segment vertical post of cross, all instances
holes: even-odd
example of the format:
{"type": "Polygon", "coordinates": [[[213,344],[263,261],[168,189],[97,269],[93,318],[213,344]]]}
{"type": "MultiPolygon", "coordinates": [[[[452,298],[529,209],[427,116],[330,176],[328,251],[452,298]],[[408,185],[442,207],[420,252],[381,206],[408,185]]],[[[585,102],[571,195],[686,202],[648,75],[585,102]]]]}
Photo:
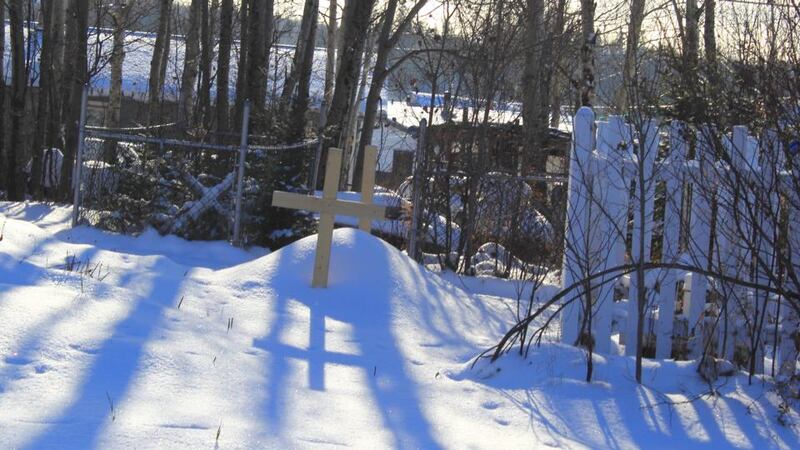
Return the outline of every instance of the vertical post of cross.
{"type": "Polygon", "coordinates": [[[79,217],[80,199],[80,192],[82,177],[81,171],[83,163],[82,161],[83,155],[85,135],[85,131],[88,97],[89,87],[85,83],[82,94],[80,118],[79,120],[78,143],[72,181],[74,190],[73,199],[72,227],[77,226],[79,217]]]}
{"type": "Polygon", "coordinates": [[[241,246],[241,225],[242,207],[243,181],[246,159],[246,154],[248,146],[249,123],[249,119],[251,104],[250,100],[245,100],[244,107],[240,143],[239,154],[237,162],[237,172],[235,208],[234,226],[233,235],[233,242],[235,246],[241,246]]]}
{"type": "MultiPolygon", "coordinates": [[[[331,213],[320,213],[319,228],[312,283],[312,287],[326,287],[328,283],[328,273],[330,261],[330,251],[332,240],[332,234],[334,226],[335,215],[331,213]]],[[[336,200],[341,168],[342,156],[342,150],[337,148],[329,148],[322,196],[323,202],[333,204],[336,200]]]]}

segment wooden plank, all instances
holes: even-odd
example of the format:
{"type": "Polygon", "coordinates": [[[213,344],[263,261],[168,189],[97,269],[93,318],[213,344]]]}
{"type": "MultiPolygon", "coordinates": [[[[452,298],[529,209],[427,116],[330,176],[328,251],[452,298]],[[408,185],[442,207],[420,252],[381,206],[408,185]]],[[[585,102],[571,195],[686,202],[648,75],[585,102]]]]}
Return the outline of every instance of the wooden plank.
{"type": "MultiPolygon", "coordinates": [[[[329,213],[325,213],[321,212],[318,228],[318,236],[317,245],[315,253],[315,261],[312,282],[312,287],[327,287],[332,239],[332,235],[334,226],[334,216],[329,213]]],[[[328,152],[325,177],[323,189],[323,199],[331,200],[335,200],[339,182],[339,178],[341,170],[342,150],[335,148],[330,148],[328,152]]]]}
{"type": "MultiPolygon", "coordinates": [[[[361,202],[368,204],[372,204],[374,191],[376,164],[377,163],[378,151],[377,147],[369,145],[365,147],[364,159],[362,168],[361,202]]],[[[371,219],[360,215],[359,222],[359,228],[368,233],[371,231],[371,219]]]]}
{"type": "MultiPolygon", "coordinates": [[[[608,122],[597,122],[597,151],[598,157],[592,170],[593,195],[604,204],[603,211],[597,208],[590,212],[590,222],[593,223],[591,241],[593,259],[591,272],[597,272],[624,264],[625,252],[624,234],[618,231],[623,228],[627,218],[629,194],[626,183],[622,177],[621,167],[623,156],[618,147],[624,140],[622,129],[625,124],[620,116],[612,116],[608,122]]],[[[593,305],[594,317],[592,323],[592,330],[595,340],[595,350],[600,353],[610,353],[611,344],[615,283],[611,280],[617,277],[615,273],[598,280],[603,284],[594,293],[593,305]]]]}
{"type": "MultiPolygon", "coordinates": [[[[706,183],[711,183],[713,176],[713,147],[710,141],[711,129],[705,129],[697,132],[697,142],[695,162],[699,169],[693,174],[692,182],[692,202],[688,228],[691,232],[689,236],[688,251],[692,264],[703,268],[708,267],[711,230],[711,213],[710,190],[706,183]]],[[[691,338],[689,346],[689,354],[691,359],[698,359],[702,354],[703,349],[702,334],[704,313],[708,286],[708,281],[705,276],[693,272],[691,276],[689,303],[686,311],[691,338]]]]}
{"type": "MultiPolygon", "coordinates": [[[[652,236],[655,189],[656,180],[653,176],[654,165],[658,150],[659,143],[658,122],[653,118],[642,123],[639,148],[635,161],[637,162],[636,172],[632,174],[637,184],[631,202],[633,213],[633,221],[631,259],[632,263],[646,262],[650,261],[652,236]],[[644,244],[640,249],[639,242],[644,244]],[[637,185],[642,181],[642,186],[637,185]],[[643,214],[640,208],[644,209],[643,214]]],[[[647,320],[647,313],[648,303],[646,286],[641,289],[645,294],[643,299],[638,297],[640,289],[635,271],[630,277],[626,343],[626,355],[631,356],[636,356],[637,336],[637,324],[640,304],[645,311],[642,320],[647,320]]],[[[631,139],[632,135],[625,138],[631,139]]]]}
{"type": "Polygon", "coordinates": [[[385,218],[385,213],[386,207],[380,205],[370,204],[365,204],[361,202],[348,200],[332,200],[300,194],[280,191],[273,192],[273,206],[317,212],[324,214],[340,215],[358,217],[364,217],[370,220],[381,220],[385,218]]]}
{"type": "MultiPolygon", "coordinates": [[[[686,133],[686,125],[673,120],[670,130],[670,154],[668,164],[661,167],[660,178],[666,182],[666,195],[662,242],[662,252],[661,261],[668,263],[676,262],[680,255],[679,243],[682,199],[684,176],[683,171],[688,144],[685,139],[686,133]]],[[[670,358],[672,353],[672,340],[674,329],[674,320],[678,278],[676,270],[662,270],[660,276],[660,286],[658,302],[659,308],[656,336],[656,357],[660,359],[670,358]]]]}
{"type": "Polygon", "coordinates": [[[385,207],[377,205],[371,203],[375,176],[375,165],[377,158],[377,149],[371,146],[366,148],[365,157],[365,170],[362,188],[364,194],[361,202],[357,201],[338,200],[337,195],[342,159],[342,149],[329,148],[322,198],[299,194],[277,191],[273,193],[272,206],[320,212],[320,216],[312,282],[312,287],[327,287],[335,215],[342,215],[358,217],[360,228],[369,231],[371,220],[381,220],[385,218],[385,207]]]}
{"type": "MultiPolygon", "coordinates": [[[[580,266],[589,250],[586,246],[589,222],[588,211],[590,206],[584,173],[588,170],[595,144],[595,116],[591,108],[583,107],[575,114],[572,148],[570,155],[570,171],[565,240],[567,244],[565,248],[562,275],[562,289],[583,279],[587,274],[588,268],[580,266]]],[[[580,301],[576,300],[566,304],[560,316],[561,324],[562,342],[574,346],[578,341],[582,307],[580,301]]]]}

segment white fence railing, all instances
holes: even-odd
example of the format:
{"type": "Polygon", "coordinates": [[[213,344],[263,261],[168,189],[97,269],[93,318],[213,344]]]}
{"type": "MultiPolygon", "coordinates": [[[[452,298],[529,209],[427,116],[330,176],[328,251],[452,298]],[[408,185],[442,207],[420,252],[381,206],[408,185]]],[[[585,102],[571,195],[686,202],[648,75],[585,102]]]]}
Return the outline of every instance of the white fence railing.
{"type": "Polygon", "coordinates": [[[743,349],[755,350],[755,372],[764,372],[765,355],[780,372],[796,372],[798,320],[796,299],[778,295],[782,289],[797,293],[800,289],[785,278],[788,274],[800,274],[800,200],[796,165],[787,168],[784,148],[776,132],[766,132],[759,138],[750,135],[746,127],[736,127],[728,134],[708,126],[696,131],[676,122],[663,126],[653,119],[631,124],[614,115],[606,121],[596,121],[592,109],[582,108],[575,117],[570,169],[562,283],[564,288],[580,282],[582,287],[562,309],[562,342],[573,344],[586,341],[589,328],[596,352],[611,353],[613,343],[624,344],[628,356],[636,353],[637,328],[642,317],[645,345],[656,358],[671,358],[684,349],[683,357],[696,358],[704,352],[735,361],[743,349]],[[642,281],[631,269],[648,264],[642,281]]]}

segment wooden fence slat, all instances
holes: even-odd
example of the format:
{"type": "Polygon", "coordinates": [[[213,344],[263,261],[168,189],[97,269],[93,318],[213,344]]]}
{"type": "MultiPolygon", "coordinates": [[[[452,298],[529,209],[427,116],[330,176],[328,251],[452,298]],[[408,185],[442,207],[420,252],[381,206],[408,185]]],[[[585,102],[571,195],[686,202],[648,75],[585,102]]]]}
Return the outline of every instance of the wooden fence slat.
{"type": "MultiPolygon", "coordinates": [[[[653,217],[655,190],[654,166],[659,144],[658,121],[650,119],[643,122],[641,128],[638,132],[642,134],[639,138],[639,146],[634,156],[637,166],[632,180],[636,185],[631,201],[633,212],[632,246],[631,253],[632,263],[645,262],[650,260],[653,225],[653,217]],[[641,239],[644,246],[638,245],[641,239]]],[[[626,344],[626,354],[632,356],[636,354],[636,342],[637,320],[640,303],[644,305],[647,311],[648,300],[645,285],[645,298],[639,299],[639,286],[635,271],[630,277],[630,282],[626,344]]],[[[647,312],[644,319],[647,320],[647,312]]]]}
{"type": "MultiPolygon", "coordinates": [[[[564,258],[562,276],[562,288],[570,285],[587,276],[588,268],[585,263],[588,252],[588,229],[589,225],[588,214],[590,203],[586,177],[595,141],[595,116],[591,108],[583,107],[576,113],[573,123],[573,142],[570,159],[569,183],[564,258]]],[[[577,343],[580,324],[580,301],[572,301],[563,310],[561,314],[562,342],[573,344],[577,343]]],[[[574,296],[570,295],[567,301],[574,296]]]]}
{"type": "MultiPolygon", "coordinates": [[[[691,208],[689,222],[689,234],[688,251],[693,264],[699,267],[708,267],[709,260],[708,251],[710,243],[711,205],[709,199],[700,183],[708,181],[713,163],[713,149],[706,131],[698,131],[695,159],[695,168],[692,178],[692,189],[691,208]]],[[[691,277],[689,303],[687,316],[690,334],[694,335],[690,342],[689,351],[690,357],[695,358],[699,357],[703,350],[702,335],[703,321],[708,281],[705,276],[692,273],[691,277]]],[[[706,193],[714,191],[705,188],[706,193]]]]}
{"type": "MultiPolygon", "coordinates": [[[[777,132],[767,132],[760,141],[751,136],[746,127],[737,126],[729,136],[709,126],[696,132],[695,159],[687,161],[691,143],[687,125],[675,122],[670,125],[668,158],[656,163],[659,147],[658,121],[646,120],[638,137],[621,116],[611,116],[608,122],[596,122],[591,108],[581,108],[575,116],[570,167],[562,287],[570,286],[594,273],[624,264],[629,211],[633,212],[631,263],[651,261],[651,240],[654,227],[654,203],[657,184],[663,182],[665,200],[661,244],[661,262],[681,262],[761,285],[773,284],[778,242],[789,242],[792,265],[800,266],[800,210],[778,211],[785,203],[796,208],[800,194],[785,187],[786,173],[773,169],[784,154],[777,132]],[[781,228],[775,219],[788,216],[788,236],[778,239],[781,228]],[[687,236],[686,249],[680,246],[682,237],[687,236]],[[728,157],[717,160],[720,151],[726,152],[728,157]],[[637,137],[641,148],[633,148],[637,137]],[[787,203],[780,200],[793,195],[787,203]]],[[[655,278],[646,276],[645,335],[655,326],[656,359],[672,357],[678,280],[688,276],[687,304],[682,308],[689,326],[689,358],[699,358],[707,345],[711,345],[717,355],[731,360],[738,343],[751,345],[756,322],[766,318],[773,329],[762,331],[755,362],[756,372],[763,372],[765,342],[777,339],[776,362],[781,377],[794,376],[798,356],[792,335],[797,329],[798,318],[793,310],[766,293],[699,275],[664,269],[655,278]],[[706,314],[706,299],[712,281],[723,297],[717,305],[727,306],[718,322],[714,314],[706,314]],[[656,309],[659,313],[654,323],[649,319],[656,309]],[[659,288],[656,296],[652,284],[655,279],[659,288]]],[[[592,332],[597,353],[610,353],[616,276],[608,275],[590,285],[592,332]]],[[[561,312],[562,343],[577,344],[584,314],[581,288],[565,298],[570,302],[561,312]]],[[[631,276],[626,324],[619,327],[628,355],[635,355],[639,311],[638,282],[635,271],[631,276]]]]}
{"type": "MultiPolygon", "coordinates": [[[[665,206],[663,230],[661,260],[665,262],[676,262],[679,255],[679,247],[682,197],[683,191],[685,158],[687,153],[686,130],[685,124],[673,122],[670,127],[670,152],[668,162],[659,173],[661,179],[665,181],[665,206]]],[[[658,299],[659,309],[656,337],[656,358],[665,359],[671,357],[677,287],[678,278],[675,270],[664,270],[660,277],[660,286],[658,299]]]]}
{"type": "MultiPolygon", "coordinates": [[[[598,207],[592,221],[596,232],[592,240],[593,247],[592,252],[596,259],[593,269],[599,271],[624,264],[625,249],[624,224],[627,218],[628,202],[628,192],[623,171],[624,156],[618,149],[619,143],[623,141],[621,118],[612,117],[609,122],[598,122],[597,137],[597,170],[594,179],[593,193],[604,206],[605,211],[600,211],[598,207]]],[[[593,334],[595,339],[596,351],[607,354],[610,350],[615,289],[614,274],[600,280],[602,284],[598,289],[595,301],[595,318],[593,322],[593,334]]]]}

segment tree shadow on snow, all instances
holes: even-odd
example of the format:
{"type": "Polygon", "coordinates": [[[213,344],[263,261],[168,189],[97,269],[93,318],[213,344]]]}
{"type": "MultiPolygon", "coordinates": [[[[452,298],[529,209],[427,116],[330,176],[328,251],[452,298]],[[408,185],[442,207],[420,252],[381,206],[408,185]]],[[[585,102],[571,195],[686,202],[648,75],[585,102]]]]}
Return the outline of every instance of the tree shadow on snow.
{"type": "Polygon", "coordinates": [[[88,448],[96,445],[103,431],[112,421],[111,401],[115,405],[121,403],[126,397],[137,372],[144,349],[158,326],[162,322],[164,309],[174,305],[176,295],[184,279],[185,269],[164,258],[159,258],[149,271],[156,275],[151,279],[139,280],[143,275],[131,272],[123,275],[119,283],[121,287],[142,281],[149,282],[149,291],[137,299],[128,312],[126,317],[113,326],[113,332],[97,349],[94,357],[82,375],[83,377],[71,403],[63,408],[58,415],[49,419],[48,424],[40,434],[26,444],[25,448],[88,448]]]}
{"type": "MultiPolygon", "coordinates": [[[[638,385],[632,378],[622,374],[611,374],[607,371],[624,370],[617,364],[595,365],[595,381],[587,385],[579,375],[580,370],[566,370],[541,367],[526,373],[524,377],[515,376],[473,380],[495,390],[521,411],[529,415],[530,427],[537,440],[555,445],[560,442],[607,448],[625,448],[632,444],[652,448],[710,448],[735,447],[758,448],[766,443],[781,448],[791,448],[790,430],[779,426],[766,410],[771,406],[763,396],[764,386],[739,386],[744,375],[716,383],[721,395],[717,397],[706,396],[688,401],[666,397],[663,386],[638,385]],[[771,430],[785,431],[787,435],[781,436],[769,430],[770,423],[776,426],[771,430]],[[745,399],[733,394],[739,388],[745,392],[745,399]],[[603,381],[610,377],[617,380],[613,385],[603,381]]],[[[671,361],[645,368],[643,379],[648,380],[658,376],[657,380],[683,386],[677,394],[690,398],[708,389],[698,378],[677,379],[685,377],[677,372],[671,361]]],[[[541,351],[558,352],[560,358],[574,357],[580,350],[565,346],[543,347],[541,351]]],[[[525,365],[512,365],[510,371],[521,370],[525,365]]],[[[520,358],[516,355],[504,355],[503,359],[520,358]]],[[[533,354],[541,350],[531,349],[533,354]]]]}
{"type": "MultiPolygon", "coordinates": [[[[63,308],[49,310],[40,320],[28,323],[25,330],[9,350],[9,354],[4,359],[5,367],[0,367],[0,392],[4,391],[4,384],[23,378],[22,372],[27,369],[29,364],[37,362],[42,353],[42,340],[47,337],[47,333],[61,323],[77,316],[83,311],[77,302],[83,294],[79,293],[75,299],[65,304],[63,308]]],[[[43,268],[27,261],[8,258],[0,253],[0,308],[4,307],[3,298],[20,288],[42,286],[42,282],[58,284],[71,282],[77,284],[82,275],[66,271],[63,266],[54,264],[52,268],[43,268]]],[[[96,249],[90,248],[79,254],[74,255],[75,261],[90,261],[96,253],[96,249]]],[[[103,284],[92,287],[97,295],[102,297],[106,290],[103,284]]],[[[28,301],[37,301],[33,295],[28,301]]]]}

